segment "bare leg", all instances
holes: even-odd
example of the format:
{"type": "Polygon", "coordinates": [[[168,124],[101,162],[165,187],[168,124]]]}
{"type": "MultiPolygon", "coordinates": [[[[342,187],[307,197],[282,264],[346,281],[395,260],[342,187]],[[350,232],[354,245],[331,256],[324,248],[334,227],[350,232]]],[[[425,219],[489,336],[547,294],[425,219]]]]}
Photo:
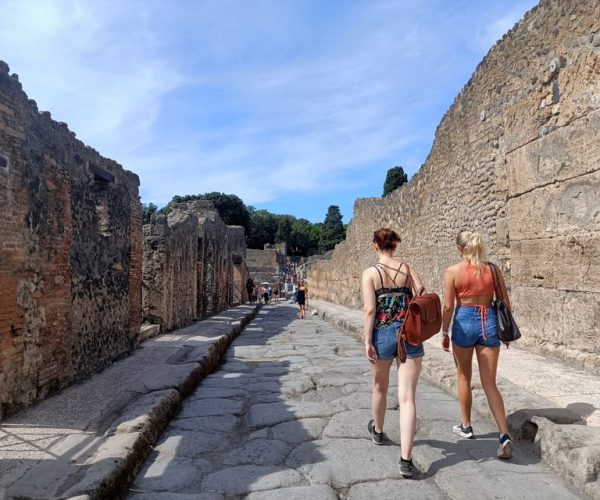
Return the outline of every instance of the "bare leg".
{"type": "Polygon", "coordinates": [[[385,414],[387,406],[387,393],[389,385],[389,372],[393,360],[378,360],[372,367],[373,380],[372,401],[372,413],[376,432],[382,432],[384,424],[385,414]]]}
{"type": "Polygon", "coordinates": [[[487,398],[490,409],[496,423],[501,433],[508,433],[508,429],[505,409],[503,399],[496,385],[496,374],[500,348],[492,348],[479,345],[475,345],[476,353],[479,367],[481,383],[487,398]]]}
{"type": "Polygon", "coordinates": [[[419,376],[423,358],[419,357],[414,359],[408,358],[405,363],[399,364],[398,371],[398,396],[400,411],[400,431],[401,457],[406,460],[412,459],[412,451],[414,438],[416,431],[416,388],[419,376]]]}
{"type": "Polygon", "coordinates": [[[462,424],[466,427],[471,426],[472,393],[471,388],[472,366],[473,347],[467,348],[458,347],[454,343],[452,348],[457,369],[458,395],[462,419],[462,424]]]}

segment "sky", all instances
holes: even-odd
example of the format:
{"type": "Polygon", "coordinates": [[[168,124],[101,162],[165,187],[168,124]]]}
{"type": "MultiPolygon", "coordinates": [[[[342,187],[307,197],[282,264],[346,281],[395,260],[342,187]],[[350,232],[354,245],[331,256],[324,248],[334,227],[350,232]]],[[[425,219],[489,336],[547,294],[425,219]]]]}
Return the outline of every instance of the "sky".
{"type": "Polygon", "coordinates": [[[338,205],[347,224],[356,198],[381,196],[387,170],[400,164],[411,178],[427,158],[437,125],[488,50],[537,2],[531,0],[153,0],[3,0],[0,21],[0,58],[8,63],[40,110],[49,110],[55,120],[67,122],[80,140],[139,175],[141,202],[165,206],[173,196],[216,191],[238,195],[249,206],[322,222],[329,205],[338,205]]]}

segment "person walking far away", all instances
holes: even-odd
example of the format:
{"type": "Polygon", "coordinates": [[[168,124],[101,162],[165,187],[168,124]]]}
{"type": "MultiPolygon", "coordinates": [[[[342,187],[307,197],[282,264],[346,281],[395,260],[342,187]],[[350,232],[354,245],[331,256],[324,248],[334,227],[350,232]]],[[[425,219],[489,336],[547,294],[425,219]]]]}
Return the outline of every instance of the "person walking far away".
{"type": "Polygon", "coordinates": [[[246,285],[246,289],[248,296],[250,302],[253,303],[255,300],[254,294],[255,286],[253,281],[251,277],[250,276],[247,280],[246,285]]]}
{"type": "MultiPolygon", "coordinates": [[[[465,230],[458,234],[456,242],[462,261],[446,269],[444,280],[444,300],[442,330],[442,349],[449,351],[448,329],[454,312],[452,328],[452,350],[457,368],[458,392],[462,422],[453,428],[453,432],[471,440],[474,436],[471,421],[472,395],[471,389],[472,359],[475,351],[479,367],[480,378],[491,412],[499,430],[499,443],[497,457],[509,460],[513,454],[513,444],[508,430],[506,414],[503,399],[496,385],[496,375],[501,343],[497,332],[497,315],[492,303],[494,296],[494,281],[490,264],[485,261],[485,252],[481,235],[477,232],[465,230]]],[[[508,297],[504,279],[499,272],[499,282],[505,297],[508,297]]]]}
{"type": "Polygon", "coordinates": [[[307,302],[307,295],[304,280],[301,280],[297,291],[296,298],[298,304],[300,308],[300,318],[305,320],[305,310],[307,302]]]}
{"type": "MultiPolygon", "coordinates": [[[[372,410],[373,419],[369,421],[367,428],[373,442],[378,445],[384,444],[385,437],[383,433],[389,383],[390,368],[397,355],[397,331],[404,322],[413,293],[423,288],[422,282],[417,272],[407,264],[396,260],[393,256],[400,238],[396,232],[388,228],[382,228],[374,232],[373,242],[379,261],[376,265],[366,269],[362,276],[362,288],[364,307],[364,332],[366,357],[371,364],[373,377],[372,410]]],[[[406,343],[407,359],[405,363],[397,361],[398,377],[398,396],[400,411],[400,434],[401,454],[399,462],[400,471],[403,477],[410,478],[417,473],[412,461],[412,450],[416,427],[416,389],[424,353],[423,345],[413,346],[406,343]]]]}

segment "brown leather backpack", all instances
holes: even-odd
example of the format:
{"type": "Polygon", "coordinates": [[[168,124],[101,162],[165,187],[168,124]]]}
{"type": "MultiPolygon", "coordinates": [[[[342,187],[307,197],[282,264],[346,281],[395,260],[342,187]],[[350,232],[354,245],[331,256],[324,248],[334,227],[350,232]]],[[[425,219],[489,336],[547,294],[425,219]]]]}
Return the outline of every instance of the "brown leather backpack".
{"type": "Polygon", "coordinates": [[[398,340],[398,358],[402,364],[406,361],[406,349],[405,342],[415,346],[427,340],[440,331],[442,322],[441,303],[439,296],[435,293],[423,293],[425,289],[421,289],[418,295],[413,298],[409,306],[407,315],[402,326],[397,332],[398,340]]]}

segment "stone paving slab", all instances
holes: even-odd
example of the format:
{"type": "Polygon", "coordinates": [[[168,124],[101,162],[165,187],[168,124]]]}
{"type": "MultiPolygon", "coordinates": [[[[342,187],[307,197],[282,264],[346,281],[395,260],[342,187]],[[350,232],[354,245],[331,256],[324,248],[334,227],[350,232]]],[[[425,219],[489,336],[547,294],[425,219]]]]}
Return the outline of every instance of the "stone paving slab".
{"type": "MultiPolygon", "coordinates": [[[[101,373],[82,383],[74,385],[28,409],[2,421],[0,425],[0,498],[39,499],[69,498],[77,496],[114,499],[118,496],[149,452],[152,445],[167,423],[179,410],[182,398],[190,394],[205,376],[216,368],[228,346],[258,310],[258,306],[242,305],[222,312],[217,315],[176,331],[156,337],[144,343],[130,356],[112,365],[101,373]]],[[[192,456],[180,458],[181,466],[177,481],[184,482],[193,476],[192,470],[209,470],[209,465],[201,463],[200,459],[192,456]]],[[[190,414],[205,415],[202,403],[187,410],[190,414]]],[[[239,404],[231,403],[221,411],[239,414],[239,404]]],[[[207,494],[206,499],[218,498],[207,494]]]]}
{"type": "MultiPolygon", "coordinates": [[[[597,479],[600,463],[600,375],[571,367],[559,361],[512,347],[507,350],[502,348],[498,370],[498,386],[503,395],[509,419],[509,426],[514,437],[532,442],[534,448],[548,465],[577,487],[583,488],[590,497],[600,499],[600,484],[597,479]]],[[[425,343],[426,354],[421,376],[452,394],[457,394],[455,369],[451,356],[440,349],[437,335],[425,343]]],[[[316,309],[319,317],[362,342],[363,338],[363,326],[362,311],[323,301],[311,300],[311,308],[316,309]]],[[[482,416],[491,420],[488,404],[478,379],[477,367],[474,362],[473,379],[473,409],[482,416]]],[[[533,496],[522,498],[538,498],[533,496]]]]}
{"type": "Polygon", "coordinates": [[[413,481],[402,479],[397,465],[400,452],[396,372],[392,370],[389,406],[384,428],[389,440],[382,446],[375,446],[367,432],[367,423],[371,416],[369,397],[372,382],[370,369],[358,342],[331,325],[314,317],[304,320],[297,319],[297,309],[283,304],[263,308],[255,321],[234,341],[218,371],[203,381],[191,396],[182,402],[183,412],[172,421],[132,484],[129,499],[168,499],[167,492],[175,499],[212,494],[224,500],[263,499],[382,499],[493,498],[502,499],[523,498],[531,489],[537,497],[568,499],[586,497],[582,492],[575,492],[547,468],[527,446],[518,445],[513,460],[506,462],[496,459],[498,438],[495,426],[479,415],[474,415],[475,440],[464,440],[451,433],[460,409],[456,398],[421,378],[417,390],[417,432],[413,456],[418,471],[413,481]],[[199,401],[214,407],[211,414],[221,410],[220,419],[232,419],[232,426],[207,432],[205,417],[186,417],[188,404],[195,408],[199,401]],[[285,388],[291,379],[309,374],[314,383],[303,392],[289,393],[285,388]],[[241,415],[232,415],[226,402],[243,403],[241,415]],[[210,435],[226,443],[213,447],[203,442],[210,435]],[[337,346],[337,355],[321,354],[337,346]],[[278,351],[287,354],[278,359],[278,351]],[[245,376],[247,385],[239,383],[245,376]],[[270,385],[265,391],[261,383],[270,385]],[[222,391],[220,399],[215,390],[222,391]]]}

